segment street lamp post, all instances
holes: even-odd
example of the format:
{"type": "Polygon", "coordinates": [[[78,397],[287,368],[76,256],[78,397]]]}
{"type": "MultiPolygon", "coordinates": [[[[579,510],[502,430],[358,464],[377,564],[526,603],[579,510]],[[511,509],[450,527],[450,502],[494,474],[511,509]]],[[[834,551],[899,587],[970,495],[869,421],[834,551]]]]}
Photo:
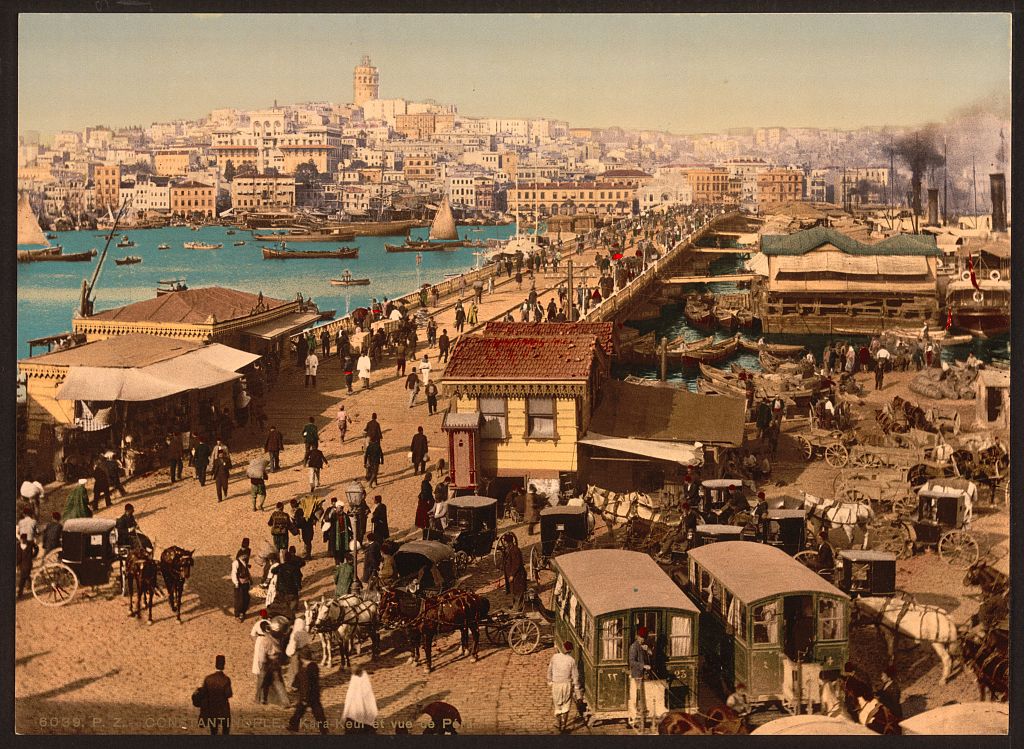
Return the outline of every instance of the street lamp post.
{"type": "Polygon", "coordinates": [[[352,530],[352,535],[349,547],[353,554],[353,588],[358,591],[362,588],[356,572],[358,565],[358,554],[360,546],[360,541],[358,531],[360,516],[365,506],[365,490],[360,482],[354,481],[346,487],[346,513],[349,517],[352,530]]]}

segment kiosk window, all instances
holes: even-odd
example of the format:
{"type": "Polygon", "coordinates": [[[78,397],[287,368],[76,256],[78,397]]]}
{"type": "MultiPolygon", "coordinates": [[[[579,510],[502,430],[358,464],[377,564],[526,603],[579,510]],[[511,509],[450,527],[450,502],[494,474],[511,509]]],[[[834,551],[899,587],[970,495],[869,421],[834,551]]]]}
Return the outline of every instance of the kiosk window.
{"type": "Polygon", "coordinates": [[[712,599],[712,591],[713,579],[708,572],[701,570],[699,584],[701,600],[706,604],[712,599]]]}
{"type": "Polygon", "coordinates": [[[481,438],[488,439],[507,439],[507,402],[506,398],[482,397],[478,401],[478,406],[483,419],[481,430],[481,438]]]}
{"type": "Polygon", "coordinates": [[[753,644],[778,644],[778,619],[776,602],[771,602],[753,608],[753,644]]]}
{"type": "Polygon", "coordinates": [[[844,606],[841,601],[829,598],[820,598],[818,605],[818,640],[840,640],[846,638],[844,614],[844,606]]]}
{"type": "Polygon", "coordinates": [[[555,400],[551,398],[543,398],[527,397],[527,437],[534,438],[555,438],[555,400]]]}
{"type": "Polygon", "coordinates": [[[690,618],[686,616],[672,616],[670,624],[669,651],[669,657],[686,656],[691,655],[692,649],[692,627],[690,618]]]}
{"type": "Polygon", "coordinates": [[[604,621],[601,626],[601,661],[618,660],[623,660],[623,626],[621,618],[613,618],[604,621]]]}

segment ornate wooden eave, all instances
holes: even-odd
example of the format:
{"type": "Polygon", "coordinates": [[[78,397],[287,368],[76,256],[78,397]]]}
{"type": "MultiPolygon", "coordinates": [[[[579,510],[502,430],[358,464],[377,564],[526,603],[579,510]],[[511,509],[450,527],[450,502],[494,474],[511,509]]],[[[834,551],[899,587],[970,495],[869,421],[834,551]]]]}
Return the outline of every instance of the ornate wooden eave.
{"type": "Polygon", "coordinates": [[[487,397],[491,396],[519,398],[543,396],[567,399],[586,396],[587,381],[549,381],[519,382],[497,381],[462,381],[462,382],[444,382],[445,394],[457,397],[487,397]]]}

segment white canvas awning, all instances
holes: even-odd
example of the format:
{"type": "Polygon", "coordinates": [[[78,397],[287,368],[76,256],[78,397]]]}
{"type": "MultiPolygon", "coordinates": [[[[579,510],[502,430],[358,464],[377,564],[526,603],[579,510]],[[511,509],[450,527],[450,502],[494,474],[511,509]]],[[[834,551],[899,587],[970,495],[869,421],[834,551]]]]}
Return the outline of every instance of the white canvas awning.
{"type": "Polygon", "coordinates": [[[262,324],[255,325],[242,330],[243,333],[267,340],[272,340],[283,335],[286,335],[303,328],[320,318],[319,313],[294,312],[262,324]]]}
{"type": "Polygon", "coordinates": [[[115,367],[91,367],[71,366],[56,393],[57,400],[79,400],[141,402],[155,400],[191,390],[203,390],[241,378],[237,371],[260,357],[219,344],[212,344],[169,359],[139,368],[115,367]]]}
{"type": "Polygon", "coordinates": [[[703,453],[702,449],[690,444],[666,442],[631,438],[616,438],[590,432],[585,438],[578,440],[579,444],[589,445],[606,449],[678,463],[684,466],[695,466],[703,464],[703,453]]]}

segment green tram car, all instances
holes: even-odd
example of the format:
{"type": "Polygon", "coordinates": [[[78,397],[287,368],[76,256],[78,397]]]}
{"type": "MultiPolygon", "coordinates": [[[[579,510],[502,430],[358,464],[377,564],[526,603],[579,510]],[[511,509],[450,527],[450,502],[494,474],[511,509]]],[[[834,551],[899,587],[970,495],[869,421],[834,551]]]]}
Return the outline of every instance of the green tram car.
{"type": "Polygon", "coordinates": [[[592,722],[627,718],[630,687],[628,651],[640,626],[648,630],[648,642],[654,645],[654,677],[644,683],[648,716],[656,720],[669,709],[696,710],[698,690],[698,608],[648,554],[611,548],[570,552],[551,559],[556,575],[554,590],[555,628],[556,642],[572,641],[592,722]]]}
{"type": "Polygon", "coordinates": [[[820,702],[820,671],[841,668],[848,658],[850,607],[850,597],[780,549],[766,544],[742,541],[726,541],[691,549],[688,559],[688,588],[701,609],[700,634],[700,653],[709,684],[720,687],[725,696],[743,681],[752,703],[780,703],[786,711],[820,702]]]}

